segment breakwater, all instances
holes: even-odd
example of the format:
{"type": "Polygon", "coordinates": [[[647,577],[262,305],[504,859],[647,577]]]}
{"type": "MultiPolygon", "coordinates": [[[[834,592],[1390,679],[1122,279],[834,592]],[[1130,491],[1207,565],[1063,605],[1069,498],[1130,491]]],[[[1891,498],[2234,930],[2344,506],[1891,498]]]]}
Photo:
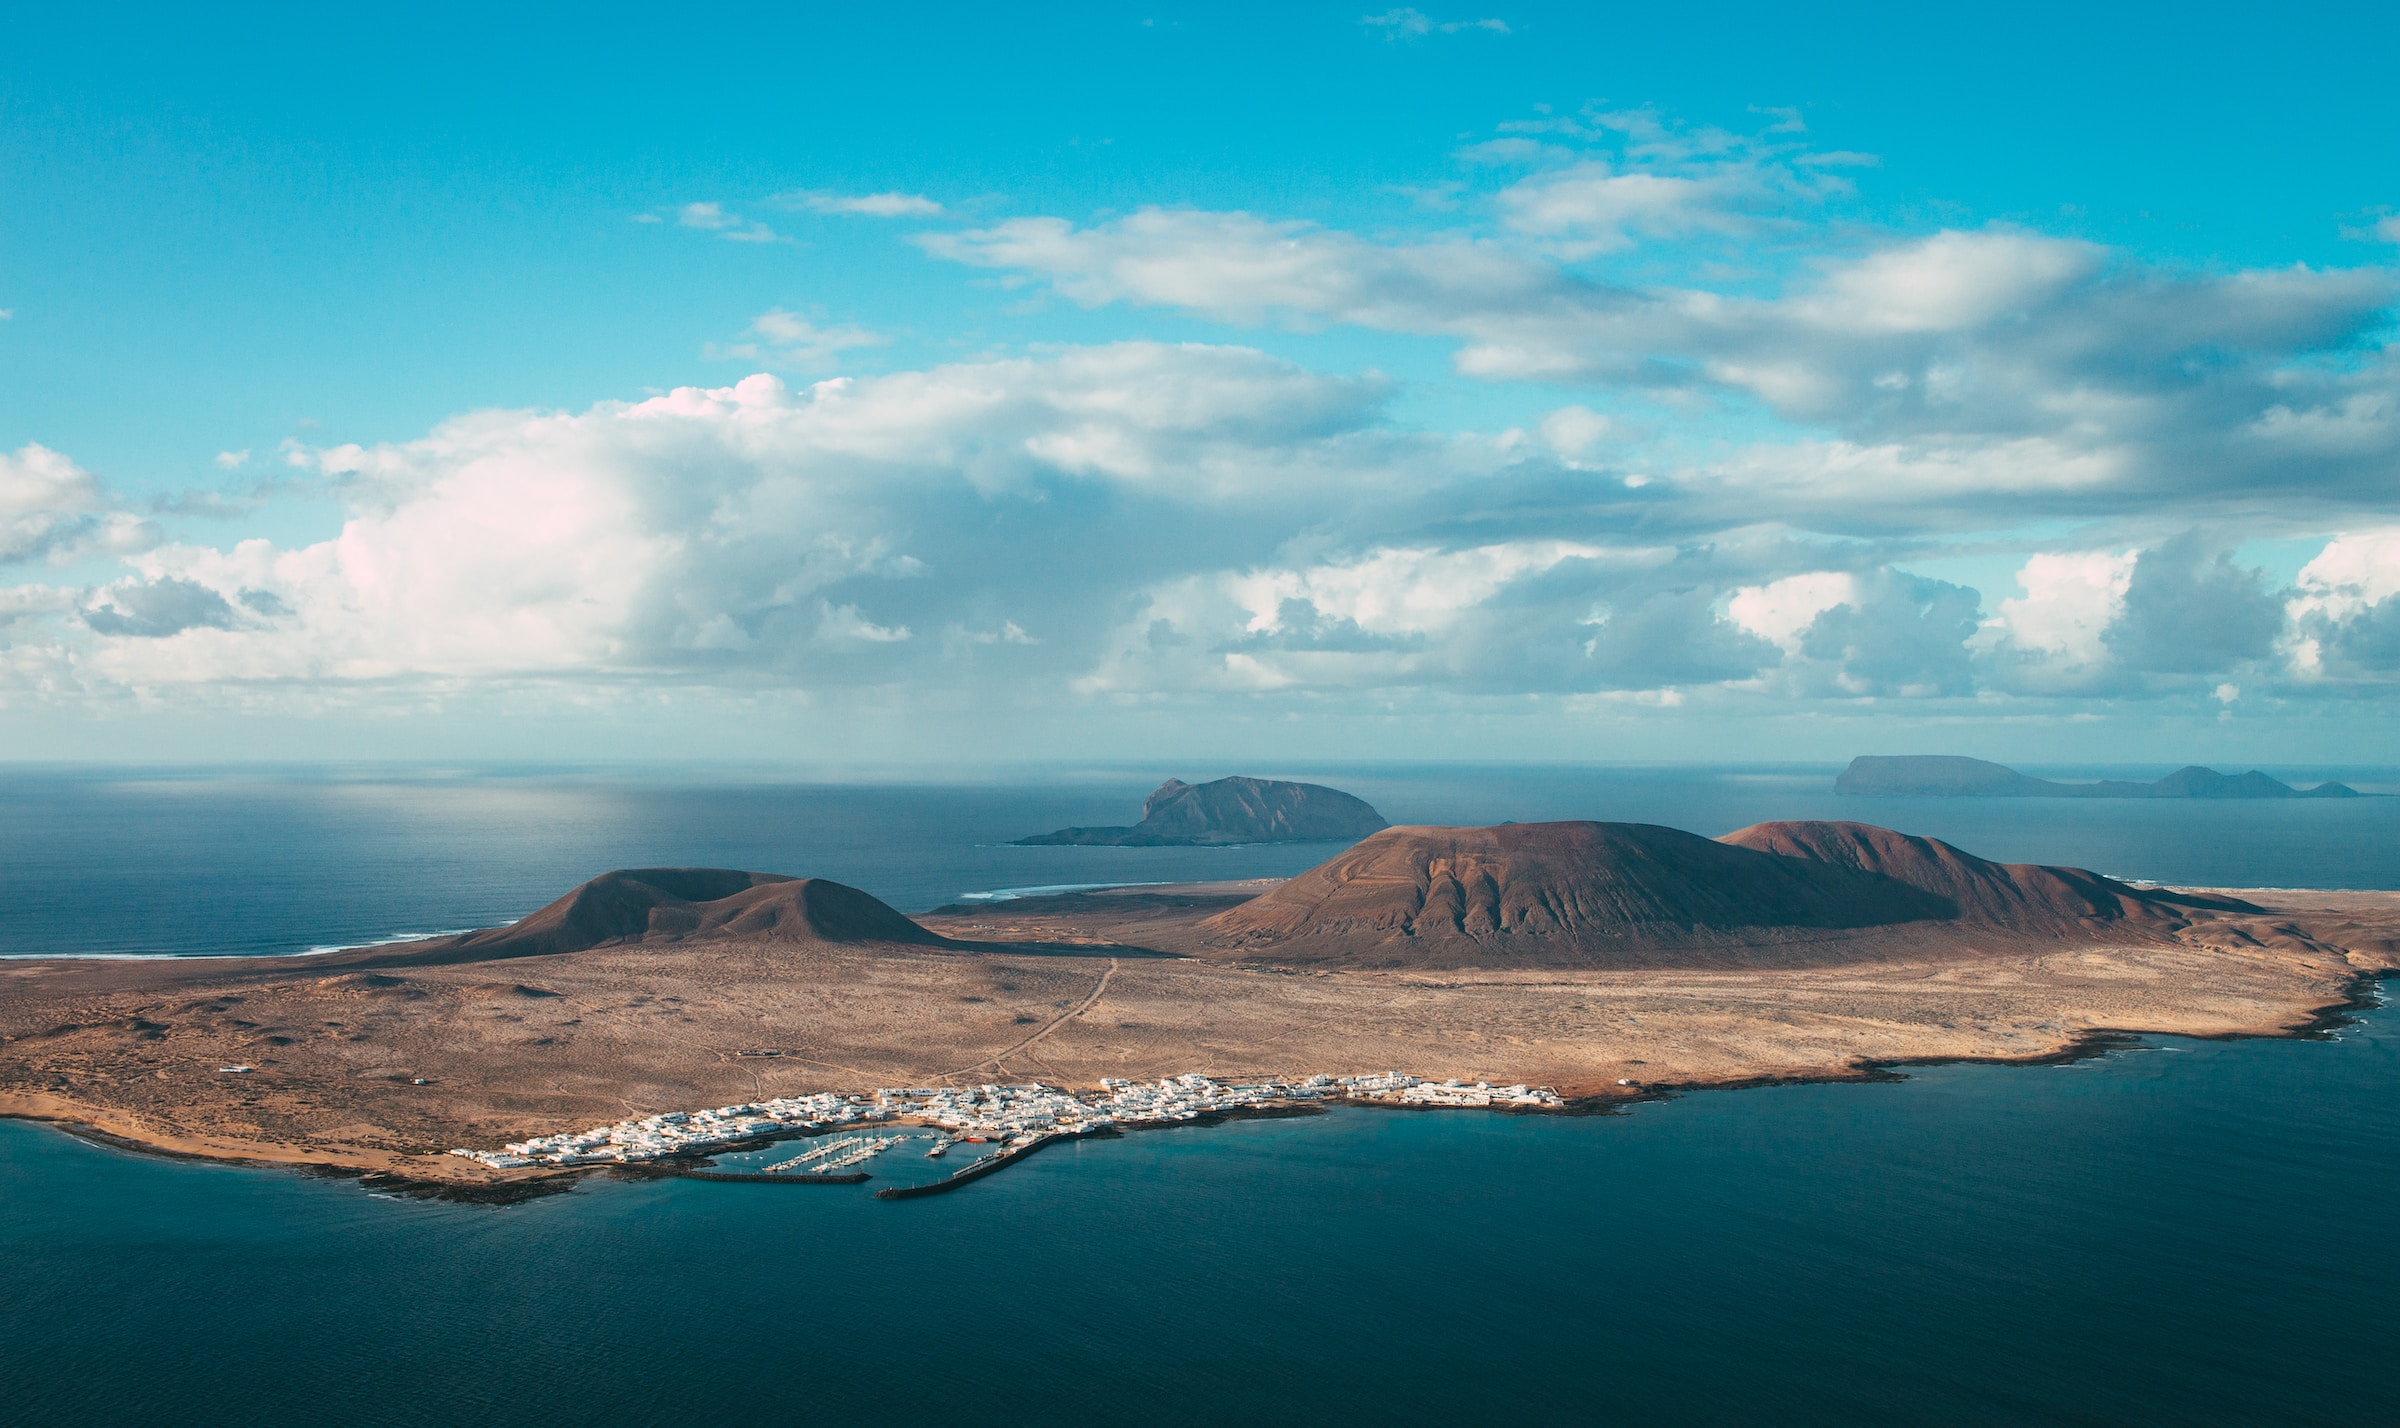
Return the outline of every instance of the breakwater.
{"type": "Polygon", "coordinates": [[[1025,1146],[1004,1151],[974,1163],[940,1180],[921,1185],[888,1187],[874,1193],[876,1198],[896,1200],[944,1193],[996,1172],[1021,1160],[1048,1145],[1066,1140],[1082,1138],[1081,1133],[1059,1133],[1040,1137],[1025,1146]]]}

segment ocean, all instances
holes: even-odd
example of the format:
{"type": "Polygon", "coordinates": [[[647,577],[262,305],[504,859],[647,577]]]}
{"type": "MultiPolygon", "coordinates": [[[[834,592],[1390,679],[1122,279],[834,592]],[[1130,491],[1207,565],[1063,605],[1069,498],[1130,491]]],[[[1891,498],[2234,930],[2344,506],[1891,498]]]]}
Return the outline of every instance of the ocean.
{"type": "MultiPolygon", "coordinates": [[[[606,1180],[504,1209],[387,1198],[340,1180],[159,1159],[0,1120],[0,1422],[211,1424],[796,1420],[858,1424],[1112,1422],[2079,1423],[2380,1421],[2393,1410],[2376,1364],[2400,1327],[2400,1250],[2388,1222],[2400,1152],[2400,1020],[2379,1007],[2309,1040],[2205,1042],[2165,1038],[2060,1066],[1924,1066],[1893,1082],[1696,1093],[1600,1117],[1349,1110],[1060,1145],[950,1196],[882,1203],[854,1188],[606,1180]]],[[[705,862],[839,877],[909,909],[1026,886],[1288,874],[1328,851],[1016,849],[1006,839],[1072,823],[1124,822],[1158,776],[1100,771],[985,785],[803,784],[669,772],[344,770],[304,774],[66,770],[0,773],[0,953],[182,955],[296,950],[507,919],[606,867],[705,862]]],[[[1359,769],[1313,770],[1405,821],[1618,817],[1718,833],[1766,817],[1851,816],[1945,837],[1974,852],[2186,883],[2400,888],[2400,799],[2250,805],[1836,799],[1827,769],[1359,769]]]]}

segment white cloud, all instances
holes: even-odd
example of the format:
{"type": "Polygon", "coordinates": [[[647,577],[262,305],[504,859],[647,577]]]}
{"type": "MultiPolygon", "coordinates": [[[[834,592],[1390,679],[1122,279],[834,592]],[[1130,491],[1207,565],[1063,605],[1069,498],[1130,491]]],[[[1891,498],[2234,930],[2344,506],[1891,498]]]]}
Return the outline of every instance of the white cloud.
{"type": "Polygon", "coordinates": [[[847,195],[823,191],[801,190],[774,196],[769,202],[822,214],[882,218],[928,218],[941,216],[945,211],[943,205],[925,196],[891,191],[859,195],[847,195]]]}
{"type": "Polygon", "coordinates": [[[1104,654],[1081,686],[1091,692],[1344,690],[1437,685],[1494,694],[1523,690],[1588,687],[1617,677],[1596,667],[1591,646],[1594,590],[1638,587],[1675,556],[1671,550],[1532,539],[1461,548],[1383,547],[1339,559],[1210,571],[1153,584],[1132,615],[1109,636],[1104,654]]]}
{"type": "MultiPolygon", "coordinates": [[[[994,638],[1058,664],[1091,651],[1034,646],[1028,626],[1097,629],[1096,589],[1131,588],[1180,562],[1209,561],[1258,538],[1262,510],[1281,520],[1349,509],[1361,492],[1404,492],[1413,455],[1371,432],[1381,385],[1316,376],[1245,349],[1130,344],[791,389],[769,375],[575,413],[475,412],[408,444],[302,449],[317,473],[340,476],[353,508],[337,536],[308,545],[161,546],[83,604],[85,675],[125,685],[579,678],[814,685],[884,677],[919,628],[991,628],[975,611],[1011,608],[994,638]],[[1069,567],[1035,553],[1057,539],[1076,557],[1069,567]]],[[[77,491],[81,475],[41,452],[26,469],[77,491]]]]}
{"type": "Polygon", "coordinates": [[[1945,231],[1918,242],[1887,248],[1831,269],[1816,289],[1789,302],[1790,314],[1813,327],[1846,335],[1944,333],[1976,328],[2055,300],[2067,287],[2091,277],[2099,269],[2103,251],[2091,244],[2010,233],[1945,231]]]}
{"type": "Polygon", "coordinates": [[[2001,602],[1991,628],[2011,648],[2071,671],[2100,665],[2107,655],[2104,634],[2122,612],[2140,552],[2130,550],[2037,554],[2028,560],[2015,578],[2025,594],[2001,602]]]}
{"type": "Polygon", "coordinates": [[[1703,179],[1647,172],[1618,173],[1605,161],[1591,160],[1522,180],[1497,196],[1506,222],[1515,231],[1558,241],[1561,253],[1578,258],[1632,247],[1637,237],[1664,238],[1700,229],[1731,231],[1740,225],[1723,210],[1724,189],[1703,179]]]}
{"type": "Polygon", "coordinates": [[[1605,559],[1612,553],[1597,546],[1562,541],[1525,541],[1453,551],[1385,548],[1356,559],[1297,570],[1254,571],[1221,578],[1227,594],[1249,614],[1244,628],[1253,633],[1281,633],[1288,602],[1305,602],[1320,616],[1352,623],[1366,632],[1381,635],[1431,634],[1451,630],[1464,613],[1526,575],[1546,571],[1568,559],[1605,559]]]}
{"type": "Polygon", "coordinates": [[[2345,616],[2400,594],[2400,526],[2340,534],[2300,569],[2296,581],[2299,612],[2345,616]]]}
{"type": "Polygon", "coordinates": [[[833,605],[821,600],[818,605],[820,616],[816,637],[819,642],[834,645],[871,645],[901,643],[913,638],[907,626],[885,626],[876,624],[867,619],[854,604],[833,605]]]}
{"type": "Polygon", "coordinates": [[[682,227],[706,231],[731,241],[765,243],[788,241],[764,223],[727,211],[718,201],[687,203],[675,211],[677,224],[682,227]]]}
{"type": "Polygon", "coordinates": [[[890,337],[854,326],[821,327],[795,313],[774,308],[754,319],[739,341],[726,344],[711,344],[706,354],[713,359],[761,362],[781,368],[818,369],[830,364],[844,352],[888,345],[890,337]]]}
{"type": "Polygon", "coordinates": [[[1585,456],[1610,432],[1612,424],[1608,418],[1580,405],[1571,405],[1549,412],[1540,425],[1540,433],[1545,444],[1561,458],[1572,460],[1585,456]]]}
{"type": "Polygon", "coordinates": [[[0,631],[15,623],[33,616],[65,614],[77,606],[79,593],[71,589],[35,584],[0,586],[0,631]]]}
{"type": "Polygon", "coordinates": [[[1302,222],[1264,220],[1249,214],[1146,208],[1124,218],[1083,229],[1057,218],[1015,218],[982,230],[921,236],[919,244],[937,255],[973,265],[1039,273],[1071,300],[1093,307],[1115,302],[1180,307],[1245,323],[1277,315],[1330,319],[1399,331],[1441,323],[1444,311],[1514,306],[1554,287],[1554,278],[1539,265],[1476,243],[1382,246],[1302,222]]]}
{"type": "Polygon", "coordinates": [[[45,557],[60,561],[91,551],[122,552],[139,549],[155,538],[155,531],[145,521],[115,510],[96,478],[63,454],[35,443],[11,453],[0,452],[0,564],[45,557]]]}
{"type": "Polygon", "coordinates": [[[251,453],[249,449],[220,451],[214,458],[214,464],[221,469],[230,470],[239,468],[249,460],[251,453]]]}
{"type": "Polygon", "coordinates": [[[1454,34],[1471,31],[1508,34],[1512,31],[1505,21],[1495,18],[1454,21],[1436,20],[1413,8],[1403,7],[1379,14],[1360,17],[1359,24],[1370,29],[1381,30],[1387,40],[1416,39],[1432,34],[1454,34]]]}
{"type": "Polygon", "coordinates": [[[2283,608],[2290,624],[2283,646],[2292,671],[2305,681],[2365,679],[2381,687],[2400,674],[2400,527],[2386,527],[2340,534],[2301,569],[2283,608]]]}
{"type": "MultiPolygon", "coordinates": [[[[2343,507],[2383,503],[2400,445],[2400,356],[2365,348],[2400,287],[2383,271],[2284,269],[2189,275],[2150,269],[2087,244],[2007,231],[1949,231],[1885,243],[1816,268],[1774,295],[1604,285],[1505,244],[1459,236],[1402,244],[1240,212],[1146,209],[1082,228],[1059,218],[1025,218],[919,240],[931,253],[1047,284],[1076,303],[1169,307],[1232,323],[1342,324],[1454,338],[1457,370],[1492,381],[1582,381],[1676,400],[1749,395],[1801,433],[1731,463],[1762,476],[1811,462],[1940,473],[1935,491],[1957,499],[2046,490],[2060,510],[2117,508],[2137,498],[2263,495],[2343,507]]],[[[1654,140],[1663,153],[1706,148],[1701,138],[1672,131],[1654,140]]],[[[1931,505],[1927,490],[1902,481],[1886,494],[1908,505],[1931,505]]],[[[1870,521],[1874,507],[1853,484],[1841,492],[1870,521]]]]}
{"type": "Polygon", "coordinates": [[[1856,603],[1860,595],[1857,577],[1849,572],[1818,571],[1789,576],[1764,585],[1739,587],[1728,604],[1727,616],[1737,625],[1793,654],[1799,650],[1803,636],[1822,613],[1839,606],[1856,603]]]}

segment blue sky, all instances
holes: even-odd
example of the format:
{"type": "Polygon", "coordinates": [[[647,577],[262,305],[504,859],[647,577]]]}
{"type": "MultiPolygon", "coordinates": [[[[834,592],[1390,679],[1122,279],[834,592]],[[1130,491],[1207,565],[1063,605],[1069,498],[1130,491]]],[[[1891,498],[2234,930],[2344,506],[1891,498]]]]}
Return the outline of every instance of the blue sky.
{"type": "Polygon", "coordinates": [[[1900,745],[2026,757],[2383,761],[2400,661],[2400,384],[2391,347],[2400,227],[2400,16],[2362,4],[2281,9],[2022,7],[1999,13],[1570,7],[925,11],[904,22],[834,7],[718,17],[601,8],[17,19],[0,82],[0,738],[14,757],[653,756],[663,751],[898,762],[1094,756],[1830,757],[1900,745]]]}

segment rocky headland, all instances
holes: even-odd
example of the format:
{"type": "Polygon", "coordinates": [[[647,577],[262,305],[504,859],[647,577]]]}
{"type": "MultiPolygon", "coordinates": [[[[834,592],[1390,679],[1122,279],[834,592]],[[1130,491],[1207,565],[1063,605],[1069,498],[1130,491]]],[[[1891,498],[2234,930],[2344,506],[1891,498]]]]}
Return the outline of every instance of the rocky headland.
{"type": "Polygon", "coordinates": [[[1145,799],[1141,822],[1128,826],[1073,827],[1017,840],[1020,846],[1198,846],[1307,841],[1352,841],[1389,826],[1375,809],[1356,797],[1322,785],[1231,776],[1195,786],[1171,778],[1145,799]]]}

